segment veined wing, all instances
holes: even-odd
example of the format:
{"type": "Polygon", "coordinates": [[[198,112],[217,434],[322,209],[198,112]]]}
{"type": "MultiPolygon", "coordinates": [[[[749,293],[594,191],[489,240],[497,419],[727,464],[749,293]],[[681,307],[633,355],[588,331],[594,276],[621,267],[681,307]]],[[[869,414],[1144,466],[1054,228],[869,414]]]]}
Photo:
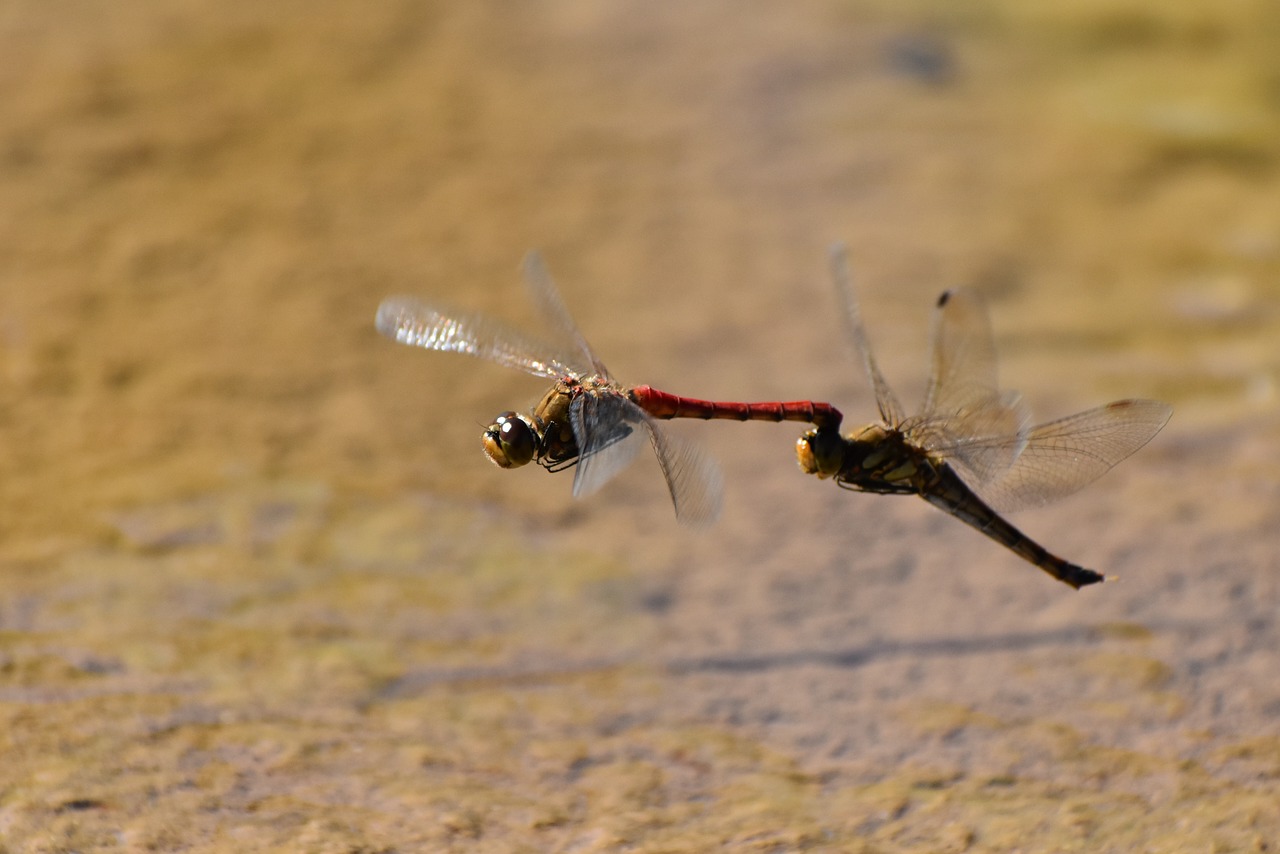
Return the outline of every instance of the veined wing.
{"type": "Polygon", "coordinates": [[[901,429],[914,444],[946,457],[967,483],[972,484],[996,482],[1009,472],[1026,448],[1030,429],[1030,413],[1020,395],[1015,392],[1004,392],[982,400],[969,400],[962,409],[908,418],[901,429]]]}
{"type": "Polygon", "coordinates": [[[646,418],[645,425],[653,447],[658,457],[679,521],[689,526],[704,526],[713,523],[719,516],[722,504],[723,476],[717,463],[700,450],[698,446],[675,437],[655,423],[652,419],[646,418]]]}
{"type": "Polygon", "coordinates": [[[979,294],[967,289],[953,289],[942,293],[936,303],[931,326],[931,367],[925,400],[919,413],[929,417],[936,413],[945,416],[981,405],[998,396],[995,347],[985,304],[979,294]]]}
{"type": "Polygon", "coordinates": [[[633,462],[642,447],[646,436],[642,427],[645,414],[619,394],[583,392],[574,399],[570,406],[571,425],[579,451],[579,460],[576,468],[573,493],[579,499],[593,494],[633,462]]]}
{"type": "Polygon", "coordinates": [[[678,519],[683,523],[696,525],[710,523],[718,516],[721,501],[722,479],[718,466],[695,446],[678,440],[662,431],[644,411],[620,394],[587,394],[577,397],[571,409],[572,426],[581,452],[574,483],[574,497],[583,497],[594,493],[631,463],[647,438],[656,452],[673,501],[678,519]]]}
{"type": "Polygon", "coordinates": [[[854,344],[871,384],[882,419],[886,425],[897,427],[903,420],[903,409],[876,364],[862,320],[859,306],[853,286],[847,248],[844,244],[834,244],[830,251],[830,264],[834,282],[842,305],[847,334],[854,344]]]}
{"type": "Polygon", "coordinates": [[[393,296],[383,301],[377,310],[376,327],[380,333],[400,343],[432,350],[466,354],[538,376],[557,379],[580,371],[570,367],[576,360],[573,356],[559,352],[557,348],[527,337],[484,315],[438,308],[412,296],[393,296]]]}
{"type": "Polygon", "coordinates": [[[931,332],[931,370],[921,414],[907,420],[902,428],[914,442],[929,450],[946,453],[969,482],[989,482],[1008,471],[1023,450],[1030,421],[1029,411],[1017,393],[998,390],[995,347],[985,303],[979,294],[966,288],[945,291],[936,303],[931,332]]]}
{"type": "Polygon", "coordinates": [[[558,339],[563,340],[566,346],[572,345],[578,353],[574,361],[591,366],[593,373],[605,378],[611,378],[607,369],[596,356],[573,319],[544,263],[540,253],[532,249],[525,257],[523,267],[527,288],[533,301],[543,318],[551,327],[558,339]]]}
{"type": "MultiPolygon", "coordinates": [[[[1167,422],[1173,410],[1168,405],[1157,401],[1135,399],[1119,401],[1038,426],[1020,436],[988,440],[1001,453],[1007,453],[1009,445],[1020,441],[1021,449],[1013,463],[1001,476],[987,477],[965,465],[966,456],[973,457],[973,448],[941,448],[934,449],[945,458],[959,462],[957,468],[967,482],[992,509],[1003,512],[1043,505],[1073,493],[1097,479],[1148,442],[1167,422]]],[[[970,440],[970,446],[981,444],[981,439],[970,440]]]]}

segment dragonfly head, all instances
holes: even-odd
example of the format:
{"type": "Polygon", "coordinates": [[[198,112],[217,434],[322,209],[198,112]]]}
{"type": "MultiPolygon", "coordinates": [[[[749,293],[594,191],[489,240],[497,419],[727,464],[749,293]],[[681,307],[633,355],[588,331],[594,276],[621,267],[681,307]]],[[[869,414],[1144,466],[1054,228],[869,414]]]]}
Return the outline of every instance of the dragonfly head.
{"type": "Polygon", "coordinates": [[[482,439],[485,453],[492,462],[502,468],[513,468],[522,466],[530,462],[535,456],[539,446],[538,431],[530,419],[511,410],[499,415],[490,426],[486,428],[482,439]]]}
{"type": "Polygon", "coordinates": [[[833,476],[839,472],[843,463],[845,441],[840,435],[837,429],[827,428],[819,428],[806,432],[797,442],[796,450],[798,463],[802,471],[808,474],[814,474],[823,479],[833,476]]]}

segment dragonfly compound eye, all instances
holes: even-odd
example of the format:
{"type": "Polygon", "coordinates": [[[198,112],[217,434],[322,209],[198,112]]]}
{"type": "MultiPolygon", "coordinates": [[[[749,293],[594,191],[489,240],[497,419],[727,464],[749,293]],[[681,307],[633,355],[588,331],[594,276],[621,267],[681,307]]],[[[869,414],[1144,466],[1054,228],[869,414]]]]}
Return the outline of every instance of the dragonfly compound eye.
{"type": "Polygon", "coordinates": [[[538,445],[536,430],[526,417],[511,411],[500,414],[490,426],[486,429],[482,439],[485,452],[491,461],[503,468],[512,468],[525,465],[533,459],[538,445]]]}
{"type": "Polygon", "coordinates": [[[841,467],[843,441],[836,430],[828,429],[810,430],[797,441],[796,450],[798,463],[802,471],[807,474],[814,474],[824,479],[838,473],[841,467]]]}

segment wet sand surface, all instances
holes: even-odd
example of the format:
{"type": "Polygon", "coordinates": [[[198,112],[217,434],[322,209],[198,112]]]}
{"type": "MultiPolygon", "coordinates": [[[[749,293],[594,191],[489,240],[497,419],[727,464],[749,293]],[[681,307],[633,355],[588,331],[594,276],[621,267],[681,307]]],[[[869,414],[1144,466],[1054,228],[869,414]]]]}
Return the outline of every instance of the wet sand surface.
{"type": "Polygon", "coordinates": [[[948,3],[259,3],[189,0],[105,7],[73,2],[8,4],[0,19],[0,851],[376,851],[1275,851],[1280,844],[1280,421],[1276,404],[1280,326],[1280,17],[1273,4],[1084,3],[1055,11],[1012,2],[948,3]],[[725,469],[727,500],[721,523],[702,533],[677,526],[655,462],[646,458],[586,503],[571,500],[571,475],[494,469],[479,452],[479,430],[496,412],[536,402],[544,383],[468,359],[395,347],[372,330],[379,299],[407,292],[534,325],[516,268],[527,248],[541,248],[584,332],[623,381],[726,399],[828,398],[858,426],[876,407],[843,338],[823,254],[832,239],[850,243],[871,336],[886,374],[908,401],[923,389],[930,307],[942,288],[969,284],[989,297],[1005,385],[1022,390],[1043,419],[1130,395],[1169,400],[1175,419],[1154,442],[1084,493],[1014,520],[1048,549],[1120,579],[1075,593],[919,499],[852,495],[795,470],[796,425],[692,423],[671,428],[714,453],[725,469]]]}

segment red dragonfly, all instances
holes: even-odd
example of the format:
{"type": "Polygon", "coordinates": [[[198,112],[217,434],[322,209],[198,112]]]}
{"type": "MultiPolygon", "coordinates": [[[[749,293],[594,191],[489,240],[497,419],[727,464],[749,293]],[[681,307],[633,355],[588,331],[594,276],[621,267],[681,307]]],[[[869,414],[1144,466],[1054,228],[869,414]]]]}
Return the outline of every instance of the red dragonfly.
{"type": "Polygon", "coordinates": [[[680,522],[703,525],[717,518],[721,502],[722,478],[717,464],[693,445],[679,440],[660,428],[654,419],[686,418],[809,422],[825,429],[838,430],[842,414],[829,404],[809,401],[755,403],[717,402],[681,397],[645,386],[627,387],[617,382],[594,354],[571,317],[539,255],[531,251],[524,261],[525,278],[532,301],[555,335],[556,343],[548,343],[519,334],[487,316],[444,309],[413,297],[398,296],[385,299],[377,311],[376,326],[380,333],[398,342],[437,351],[464,353],[551,380],[555,383],[529,415],[508,411],[501,414],[483,432],[483,447],[489,459],[502,468],[518,467],[534,461],[553,473],[576,465],[573,493],[576,498],[593,494],[633,460],[646,438],[656,453],[680,522]]]}
{"type": "Polygon", "coordinates": [[[977,294],[963,289],[943,292],[936,305],[932,335],[932,371],[920,414],[908,416],[878,369],[863,326],[843,246],[832,252],[832,270],[843,305],[846,325],[870,381],[883,421],[846,436],[820,425],[799,439],[797,451],[801,469],[851,490],[885,494],[915,494],[969,524],[1059,580],[1076,588],[1103,581],[1105,576],[1052,555],[1001,517],[998,513],[1047,503],[1070,494],[1092,482],[1148,442],[1169,421],[1171,406],[1152,400],[1122,400],[1034,427],[1019,394],[997,390],[994,342],[984,304],[977,294]]]}

